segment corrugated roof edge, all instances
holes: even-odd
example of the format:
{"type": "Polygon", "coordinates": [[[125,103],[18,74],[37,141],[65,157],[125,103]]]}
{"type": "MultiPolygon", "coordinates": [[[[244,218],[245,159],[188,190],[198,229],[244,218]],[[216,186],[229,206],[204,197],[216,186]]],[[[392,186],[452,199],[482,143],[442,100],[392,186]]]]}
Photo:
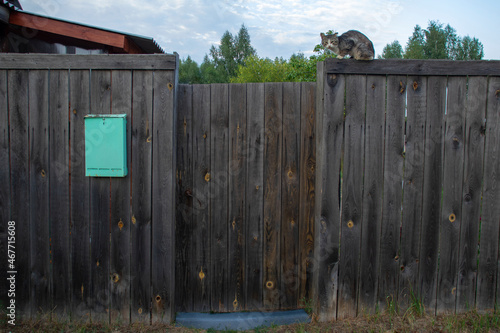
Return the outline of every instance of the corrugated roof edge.
{"type": "Polygon", "coordinates": [[[13,8],[17,10],[22,10],[22,7],[18,0],[12,0],[10,1],[6,0],[2,0],[2,3],[7,6],[13,8]]]}
{"type": "MultiPolygon", "coordinates": [[[[23,13],[49,19],[67,23],[74,24],[90,28],[119,34],[123,35],[128,37],[141,48],[147,52],[154,53],[166,53],[152,37],[148,37],[124,32],[105,28],[93,26],[88,24],[66,20],[39,14],[27,11],[23,11],[23,13]]],[[[6,2],[6,0],[2,0],[2,1],[6,2]]]]}

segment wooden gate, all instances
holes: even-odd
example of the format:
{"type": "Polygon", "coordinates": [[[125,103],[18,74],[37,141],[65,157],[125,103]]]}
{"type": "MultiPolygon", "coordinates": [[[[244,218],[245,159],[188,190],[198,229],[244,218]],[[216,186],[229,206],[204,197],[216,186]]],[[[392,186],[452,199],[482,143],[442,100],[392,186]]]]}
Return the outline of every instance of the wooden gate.
{"type": "Polygon", "coordinates": [[[312,277],[309,264],[313,254],[314,215],[315,115],[315,83],[267,83],[263,84],[237,84],[181,85],[178,98],[177,197],[176,303],[178,311],[225,311],[295,309],[311,298],[312,277]]]}

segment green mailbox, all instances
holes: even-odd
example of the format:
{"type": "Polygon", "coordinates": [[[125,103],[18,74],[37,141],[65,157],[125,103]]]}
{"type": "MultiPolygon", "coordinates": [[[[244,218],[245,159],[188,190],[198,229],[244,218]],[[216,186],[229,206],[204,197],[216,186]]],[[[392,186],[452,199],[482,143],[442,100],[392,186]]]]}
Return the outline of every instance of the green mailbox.
{"type": "Polygon", "coordinates": [[[85,150],[86,176],[99,177],[123,177],[127,175],[127,159],[126,136],[126,114],[91,114],[85,116],[84,120],[85,124],[85,150]]]}

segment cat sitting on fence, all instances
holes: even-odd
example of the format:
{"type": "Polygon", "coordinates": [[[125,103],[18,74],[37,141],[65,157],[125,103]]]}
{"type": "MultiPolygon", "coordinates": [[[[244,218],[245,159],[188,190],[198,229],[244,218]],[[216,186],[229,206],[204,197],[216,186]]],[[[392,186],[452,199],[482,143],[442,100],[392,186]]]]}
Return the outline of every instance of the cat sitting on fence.
{"type": "Polygon", "coordinates": [[[320,34],[322,41],[322,45],[336,54],[338,59],[341,59],[348,55],[357,60],[374,60],[374,48],[372,43],[365,35],[358,31],[354,30],[350,30],[339,36],[338,33],[327,35],[323,33],[320,34]]]}

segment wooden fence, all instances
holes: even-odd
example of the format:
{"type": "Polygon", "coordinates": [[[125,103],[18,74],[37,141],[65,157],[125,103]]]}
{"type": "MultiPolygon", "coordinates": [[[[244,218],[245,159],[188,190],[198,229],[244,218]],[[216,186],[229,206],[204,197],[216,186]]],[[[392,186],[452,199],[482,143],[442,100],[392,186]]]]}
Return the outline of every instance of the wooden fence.
{"type": "Polygon", "coordinates": [[[123,55],[99,56],[7,55],[0,55],[0,182],[1,256],[2,268],[0,272],[2,309],[14,298],[16,319],[43,316],[62,319],[123,322],[134,321],[170,321],[174,314],[174,273],[175,179],[175,111],[177,57],[168,55],[134,56],[123,55]],[[127,113],[127,146],[129,175],[123,178],[85,178],[85,145],[83,116],[90,113],[127,113]],[[7,220],[15,223],[15,261],[13,269],[7,269],[7,220]],[[15,271],[15,297],[7,296],[6,271],[15,271]]]}
{"type": "MultiPolygon", "coordinates": [[[[166,55],[130,56],[0,55],[0,262],[7,263],[8,220],[15,223],[16,313],[19,319],[43,315],[74,320],[166,322],[173,320],[176,311],[255,311],[299,308],[312,300],[320,320],[331,320],[384,309],[388,302],[404,307],[415,297],[422,300],[428,313],[495,308],[497,300],[499,251],[500,189],[498,185],[500,132],[500,62],[402,61],[378,60],[367,62],[329,60],[318,65],[318,83],[177,85],[177,57],[166,55]],[[128,175],[124,178],[88,178],[84,172],[85,145],[83,115],[90,113],[127,113],[128,175]]],[[[7,285],[2,283],[0,301],[8,303],[7,285]]],[[[0,279],[5,281],[9,270],[2,264],[0,279]]]]}
{"type": "Polygon", "coordinates": [[[498,285],[500,198],[499,174],[500,120],[500,62],[404,61],[383,61],[363,62],[331,60],[318,65],[316,201],[316,293],[317,311],[322,321],[341,318],[385,308],[389,304],[402,306],[403,310],[416,299],[421,300],[427,313],[463,311],[469,309],[492,309],[496,306],[498,285]]]}
{"type": "Polygon", "coordinates": [[[267,83],[263,84],[239,84],[183,85],[179,87],[177,189],[178,201],[176,234],[177,244],[176,272],[177,308],[181,311],[229,311],[295,309],[304,305],[303,301],[311,298],[312,276],[309,266],[313,256],[314,216],[315,114],[315,83],[267,83]]]}

